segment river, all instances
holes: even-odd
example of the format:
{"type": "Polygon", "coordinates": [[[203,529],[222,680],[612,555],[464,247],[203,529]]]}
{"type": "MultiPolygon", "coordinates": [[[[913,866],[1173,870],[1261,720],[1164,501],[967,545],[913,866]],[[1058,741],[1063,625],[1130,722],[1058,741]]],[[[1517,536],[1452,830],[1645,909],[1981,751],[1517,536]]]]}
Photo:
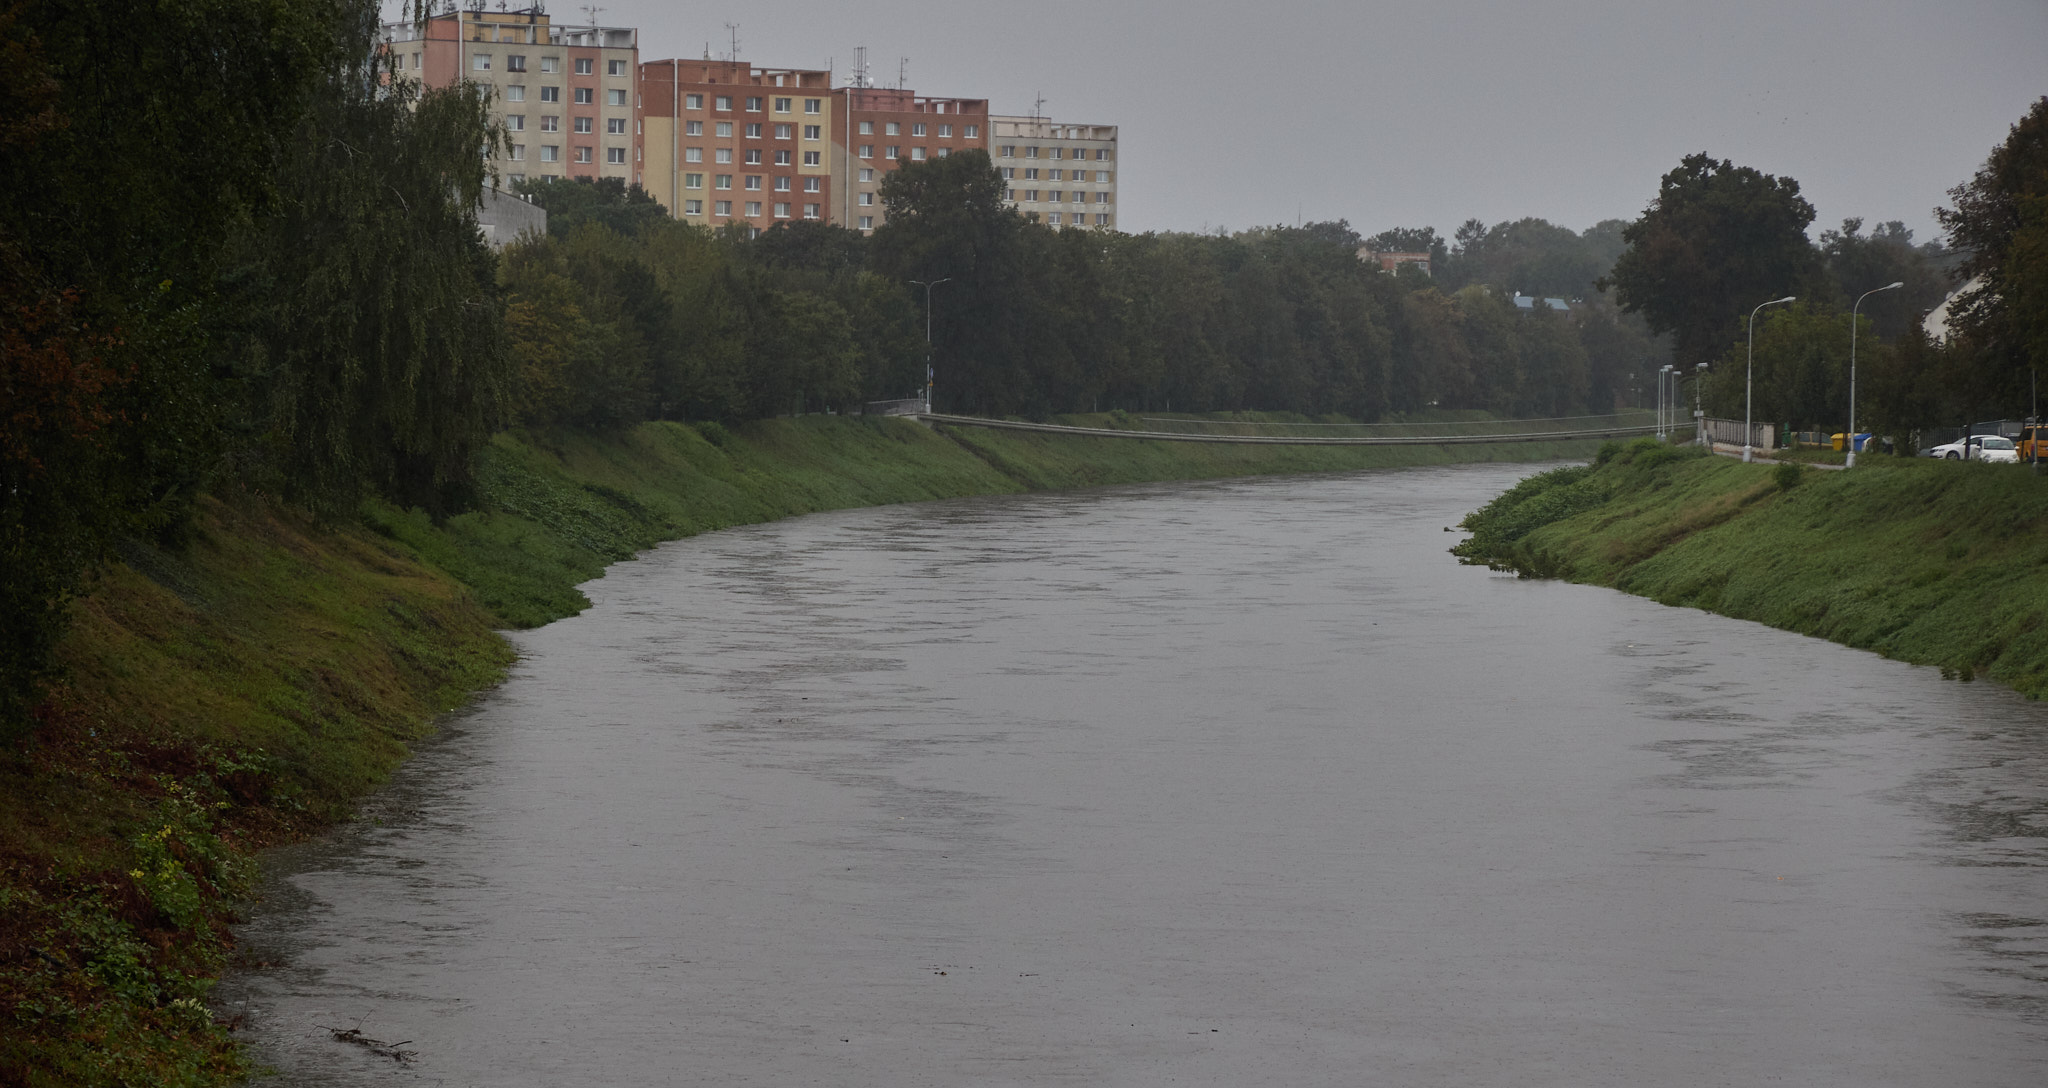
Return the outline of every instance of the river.
{"type": "Polygon", "coordinates": [[[451,721],[353,825],[272,858],[264,902],[241,930],[247,968],[223,983],[218,1004],[291,1085],[987,1085],[2040,1086],[2048,1068],[2048,713],[2009,692],[1799,636],[1590,587],[1518,579],[1454,563],[1445,528],[1532,469],[1484,465],[970,500],[848,511],[720,532],[662,546],[587,586],[594,608],[515,639],[523,655],[509,682],[451,721]],[[336,1027],[405,1046],[405,1064],[333,1038],[336,1027]]]}

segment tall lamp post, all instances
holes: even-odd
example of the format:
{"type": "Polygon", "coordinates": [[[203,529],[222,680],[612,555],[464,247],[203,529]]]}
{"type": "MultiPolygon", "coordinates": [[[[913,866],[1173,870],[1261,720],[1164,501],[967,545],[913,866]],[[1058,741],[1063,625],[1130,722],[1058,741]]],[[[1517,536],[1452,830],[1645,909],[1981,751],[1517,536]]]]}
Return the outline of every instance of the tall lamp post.
{"type": "Polygon", "coordinates": [[[1871,294],[1902,287],[1904,282],[1900,281],[1868,291],[1858,297],[1852,309],[1852,332],[1849,392],[1849,414],[1848,431],[1845,437],[1846,451],[1845,468],[1854,466],[1856,453],[1855,402],[1856,378],[1855,360],[1857,332],[1857,315],[1861,302],[1871,294]]]}
{"type": "Polygon", "coordinates": [[[1745,438],[1743,450],[1743,463],[1752,462],[1753,426],[1753,394],[1754,322],[1757,312],[1768,306],[1793,302],[1797,296],[1787,296],[1760,304],[1752,310],[1748,323],[1748,355],[1745,384],[1745,438]]]}
{"type": "Polygon", "coordinates": [[[1667,442],[1675,426],[1675,404],[1679,392],[1676,368],[1670,365],[1666,365],[1660,369],[1660,400],[1659,437],[1667,442]]]}
{"type": "Polygon", "coordinates": [[[925,412],[930,415],[932,408],[933,374],[932,365],[932,288],[940,284],[951,281],[949,277],[928,281],[909,280],[908,282],[925,288],[927,317],[927,382],[925,388],[925,412]]]}

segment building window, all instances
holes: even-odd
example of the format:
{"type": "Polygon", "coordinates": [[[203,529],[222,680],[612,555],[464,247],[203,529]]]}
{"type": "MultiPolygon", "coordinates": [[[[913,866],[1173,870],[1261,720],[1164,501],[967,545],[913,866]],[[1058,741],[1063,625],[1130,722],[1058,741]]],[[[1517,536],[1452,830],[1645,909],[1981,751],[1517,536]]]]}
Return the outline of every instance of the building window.
{"type": "Polygon", "coordinates": [[[540,99],[543,103],[556,102],[560,102],[560,94],[561,88],[550,86],[544,86],[540,88],[540,99]]]}
{"type": "Polygon", "coordinates": [[[999,149],[999,157],[1004,158],[1011,158],[1015,157],[1015,145],[1001,145],[999,149]]]}
{"type": "Polygon", "coordinates": [[[787,192],[791,190],[791,179],[785,176],[778,176],[774,181],[774,190],[780,192],[787,192]]]}
{"type": "Polygon", "coordinates": [[[606,105],[616,107],[623,107],[627,105],[627,93],[625,89],[609,89],[605,92],[607,96],[606,105]]]}
{"type": "Polygon", "coordinates": [[[721,190],[732,190],[733,175],[724,174],[714,176],[714,188],[721,190]]]}
{"type": "Polygon", "coordinates": [[[523,161],[525,157],[525,145],[519,144],[510,144],[509,156],[512,161],[523,161]]]}
{"type": "Polygon", "coordinates": [[[1063,148],[1056,147],[1051,149],[1051,157],[1055,160],[1059,160],[1063,158],[1064,152],[1063,148]]]}
{"type": "Polygon", "coordinates": [[[714,98],[714,108],[718,111],[730,112],[732,109],[732,96],[719,95],[714,98]]]}
{"type": "Polygon", "coordinates": [[[606,120],[607,128],[607,133],[613,135],[622,135],[626,134],[626,120],[623,118],[612,118],[606,120]]]}
{"type": "Polygon", "coordinates": [[[874,181],[875,175],[875,171],[871,168],[860,168],[858,180],[865,183],[874,181]]]}
{"type": "Polygon", "coordinates": [[[1063,171],[1060,169],[1052,169],[1048,171],[1048,180],[1058,181],[1063,180],[1063,171]]]}
{"type": "Polygon", "coordinates": [[[525,55],[508,55],[506,67],[507,72],[523,72],[527,71],[526,59],[525,55]]]}
{"type": "Polygon", "coordinates": [[[762,138],[763,130],[763,126],[759,123],[747,123],[745,126],[745,137],[749,139],[758,139],[762,138]]]}
{"type": "Polygon", "coordinates": [[[575,148],[575,157],[574,161],[578,163],[589,163],[593,161],[592,149],[587,146],[579,146],[575,148]]]}
{"type": "Polygon", "coordinates": [[[1038,180],[1040,176],[1040,172],[1039,168],[1025,168],[1025,180],[1038,180]]]}
{"type": "Polygon", "coordinates": [[[581,75],[592,75],[594,71],[594,63],[592,59],[586,58],[579,58],[574,60],[574,74],[581,75]]]}
{"type": "Polygon", "coordinates": [[[703,201],[700,199],[690,199],[683,202],[684,214],[694,216],[701,216],[703,213],[703,201]]]}
{"type": "Polygon", "coordinates": [[[1061,190],[1051,190],[1049,193],[1049,202],[1056,203],[1061,202],[1063,194],[1061,190]]]}
{"type": "Polygon", "coordinates": [[[613,77],[621,77],[626,75],[626,61],[614,59],[607,62],[607,75],[613,77]]]}
{"type": "Polygon", "coordinates": [[[968,139],[977,139],[979,135],[978,125],[972,124],[964,126],[964,137],[968,139]]]}
{"type": "Polygon", "coordinates": [[[527,176],[523,173],[513,173],[508,176],[509,180],[514,183],[524,182],[527,176]]]}
{"type": "MultiPolygon", "coordinates": [[[[791,164],[791,152],[787,150],[777,150],[775,153],[775,163],[779,166],[786,166],[791,164]]],[[[758,161],[759,151],[749,153],[754,157],[754,161],[758,161]]]]}
{"type": "Polygon", "coordinates": [[[473,69],[477,71],[490,71],[492,66],[492,56],[489,54],[480,54],[473,54],[473,69]]]}
{"type": "Polygon", "coordinates": [[[891,121],[892,122],[885,122],[885,135],[898,135],[900,131],[899,123],[891,121]]]}
{"type": "Polygon", "coordinates": [[[744,153],[743,158],[744,162],[750,165],[760,165],[763,161],[763,152],[759,149],[747,149],[744,153]]]}
{"type": "Polygon", "coordinates": [[[815,193],[822,191],[822,179],[815,177],[808,177],[804,179],[804,192],[815,193]]]}
{"type": "Polygon", "coordinates": [[[1025,157],[1029,159],[1035,159],[1039,158],[1039,148],[1035,146],[1027,146],[1025,157]]]}
{"type": "Polygon", "coordinates": [[[626,162],[625,152],[625,148],[621,147],[612,147],[606,149],[607,158],[606,161],[610,164],[622,164],[626,162]]]}
{"type": "Polygon", "coordinates": [[[1062,213],[1058,212],[1050,212],[1048,218],[1049,225],[1056,226],[1060,226],[1062,222],[1062,213]]]}
{"type": "Polygon", "coordinates": [[[788,140],[793,138],[794,134],[794,126],[790,124],[776,124],[774,127],[774,135],[777,140],[788,140]]]}
{"type": "Polygon", "coordinates": [[[700,110],[704,108],[704,98],[703,94],[693,93],[684,96],[685,108],[693,110],[700,110]]]}
{"type": "Polygon", "coordinates": [[[748,112],[762,112],[763,104],[763,98],[759,96],[748,96],[745,100],[745,110],[748,112]]]}
{"type": "Polygon", "coordinates": [[[685,123],[685,132],[686,136],[699,137],[703,135],[703,121],[692,120],[685,123]]]}
{"type": "Polygon", "coordinates": [[[818,125],[806,125],[804,128],[804,134],[803,138],[807,141],[817,141],[821,139],[822,133],[822,127],[818,125]]]}
{"type": "Polygon", "coordinates": [[[864,159],[871,159],[874,155],[874,145],[868,144],[863,144],[858,147],[858,157],[864,159]]]}
{"type": "Polygon", "coordinates": [[[866,135],[872,135],[874,131],[873,121],[861,121],[858,125],[859,134],[866,135]]]}
{"type": "Polygon", "coordinates": [[[578,134],[588,134],[593,132],[593,119],[589,117],[575,117],[573,121],[573,131],[578,134]]]}
{"type": "Polygon", "coordinates": [[[871,207],[874,203],[874,194],[869,192],[863,192],[858,195],[858,205],[864,207],[871,207]]]}
{"type": "Polygon", "coordinates": [[[1024,199],[1028,202],[1038,202],[1038,190],[1032,189],[1026,189],[1024,199]]]}
{"type": "Polygon", "coordinates": [[[952,136],[952,126],[949,124],[939,124],[937,134],[941,138],[948,138],[952,136]]]}
{"type": "Polygon", "coordinates": [[[1096,161],[1107,161],[1110,157],[1110,149],[1106,148],[1097,148],[1095,154],[1096,161]]]}
{"type": "Polygon", "coordinates": [[[1107,214],[1102,214],[1098,213],[1095,217],[1095,223],[1099,226],[1105,226],[1109,225],[1111,217],[1107,214]]]}
{"type": "Polygon", "coordinates": [[[749,217],[759,217],[762,213],[762,202],[750,201],[745,203],[745,215],[749,217]]]}
{"type": "Polygon", "coordinates": [[[817,203],[808,203],[804,205],[804,218],[810,220],[815,220],[821,218],[821,205],[817,203]]]}
{"type": "Polygon", "coordinates": [[[504,90],[506,100],[512,102],[523,102],[525,98],[525,85],[508,85],[504,90]]]}
{"type": "Polygon", "coordinates": [[[804,112],[807,114],[816,115],[821,113],[821,99],[813,98],[809,98],[805,100],[805,107],[804,112]]]}
{"type": "Polygon", "coordinates": [[[872,216],[862,216],[858,218],[859,229],[865,230],[869,230],[873,229],[874,223],[872,216]]]}
{"type": "Polygon", "coordinates": [[[715,135],[717,138],[728,139],[732,138],[734,133],[733,123],[728,121],[715,122],[715,135]]]}
{"type": "Polygon", "coordinates": [[[699,173],[686,173],[684,176],[684,187],[690,189],[699,189],[703,188],[703,174],[699,173]]]}
{"type": "Polygon", "coordinates": [[[524,131],[524,115],[506,115],[507,128],[511,131],[524,131]]]}
{"type": "Polygon", "coordinates": [[[778,97],[774,99],[774,112],[781,113],[790,113],[792,110],[792,99],[785,97],[778,97]]]}
{"type": "Polygon", "coordinates": [[[891,161],[897,160],[900,156],[900,145],[889,145],[886,150],[885,158],[891,161]]]}
{"type": "Polygon", "coordinates": [[[790,203],[778,202],[773,205],[774,213],[774,217],[780,219],[786,219],[790,217],[790,203]]]}
{"type": "Polygon", "coordinates": [[[1109,203],[1110,194],[1106,192],[1099,192],[1095,194],[1095,202],[1098,204],[1105,204],[1109,203]]]}
{"type": "Polygon", "coordinates": [[[550,163],[559,161],[559,145],[542,145],[540,158],[542,162],[550,163]]]}
{"type": "Polygon", "coordinates": [[[594,89],[587,87],[574,88],[574,104],[585,105],[594,104],[594,89]]]}
{"type": "Polygon", "coordinates": [[[714,214],[718,216],[724,216],[729,217],[732,213],[732,201],[716,201],[714,204],[714,214]]]}
{"type": "Polygon", "coordinates": [[[746,175],[743,179],[743,189],[750,191],[760,191],[762,187],[762,177],[759,175],[746,175]]]}
{"type": "Polygon", "coordinates": [[[731,148],[718,148],[714,150],[714,158],[716,162],[723,164],[730,164],[733,160],[733,153],[731,148]]]}
{"type": "Polygon", "coordinates": [[[559,69],[559,59],[555,57],[542,57],[539,70],[543,73],[556,73],[559,69]]]}
{"type": "Polygon", "coordinates": [[[559,130],[559,117],[552,115],[543,115],[540,119],[540,130],[544,132],[553,132],[559,130]]]}
{"type": "Polygon", "coordinates": [[[924,123],[913,123],[911,135],[915,137],[922,137],[926,135],[926,127],[924,123]]]}
{"type": "Polygon", "coordinates": [[[684,154],[684,161],[692,163],[697,163],[702,162],[702,147],[690,147],[685,149],[684,154]]]}
{"type": "Polygon", "coordinates": [[[911,149],[911,159],[914,161],[923,161],[926,157],[926,149],[923,147],[916,147],[911,149]]]}
{"type": "Polygon", "coordinates": [[[807,151],[803,153],[804,157],[803,165],[810,167],[822,166],[822,153],[818,151],[807,151]]]}
{"type": "Polygon", "coordinates": [[[1006,199],[1014,203],[1018,198],[1016,189],[1012,188],[1007,190],[1007,194],[1006,199]]]}

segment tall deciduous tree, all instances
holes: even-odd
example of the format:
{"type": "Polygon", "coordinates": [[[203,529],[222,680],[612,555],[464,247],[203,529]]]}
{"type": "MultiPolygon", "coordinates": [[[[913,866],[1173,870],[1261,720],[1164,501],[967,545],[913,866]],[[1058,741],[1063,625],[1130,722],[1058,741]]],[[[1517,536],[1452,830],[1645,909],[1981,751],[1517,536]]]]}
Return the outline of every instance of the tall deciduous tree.
{"type": "Polygon", "coordinates": [[[1952,302],[1950,323],[1975,347],[1984,366],[2001,374],[2021,392],[2025,390],[2019,372],[2048,360],[2048,255],[2048,96],[2042,97],[2012,129],[2007,140],[1993,151],[1971,181],[1949,191],[1953,207],[1936,209],[1936,217],[1964,258],[1954,273],[1958,281],[1970,285],[1952,302]]]}
{"type": "Polygon", "coordinates": [[[1793,179],[1773,176],[1701,153],[1688,156],[1662,179],[1659,195],[1644,215],[1622,231],[1628,246],[1599,286],[1614,289],[1622,310],[1643,315],[1653,331],[1672,333],[1680,364],[1713,357],[1758,302],[1811,292],[1819,282],[1819,262],[1805,232],[1816,214],[1793,179]]]}

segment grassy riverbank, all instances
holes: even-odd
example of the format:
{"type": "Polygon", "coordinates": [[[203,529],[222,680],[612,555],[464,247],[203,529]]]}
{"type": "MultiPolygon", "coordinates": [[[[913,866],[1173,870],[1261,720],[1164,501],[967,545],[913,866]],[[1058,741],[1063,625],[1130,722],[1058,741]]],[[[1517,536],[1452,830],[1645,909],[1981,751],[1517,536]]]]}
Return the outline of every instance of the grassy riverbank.
{"type": "Polygon", "coordinates": [[[2048,693],[2048,480],[2017,466],[1868,456],[1846,472],[1740,462],[1643,440],[1604,448],[1597,464],[1533,476],[1465,520],[1472,537],[1455,549],[1463,559],[1536,576],[1607,585],[1669,604],[1702,608],[1936,667],[1959,679],[1987,676],[2036,699],[2048,693]]]}
{"type": "Polygon", "coordinates": [[[254,495],[206,499],[191,545],[174,555],[136,543],[83,602],[61,653],[66,675],[26,740],[0,753],[0,1085],[217,1085],[245,1071],[228,1026],[212,1022],[204,995],[232,955],[232,907],[248,886],[250,852],[345,818],[355,800],[384,780],[437,717],[498,680],[512,657],[496,628],[542,625],[588,604],[575,586],[659,540],[826,509],[972,495],[1174,479],[1590,456],[1592,441],[1477,447],[1273,447],[1168,443],[920,426],[908,421],[812,417],[733,426],[652,424],[607,439],[566,432],[497,438],[483,460],[481,508],[436,526],[421,514],[372,505],[350,524],[317,524],[254,495]]]}

